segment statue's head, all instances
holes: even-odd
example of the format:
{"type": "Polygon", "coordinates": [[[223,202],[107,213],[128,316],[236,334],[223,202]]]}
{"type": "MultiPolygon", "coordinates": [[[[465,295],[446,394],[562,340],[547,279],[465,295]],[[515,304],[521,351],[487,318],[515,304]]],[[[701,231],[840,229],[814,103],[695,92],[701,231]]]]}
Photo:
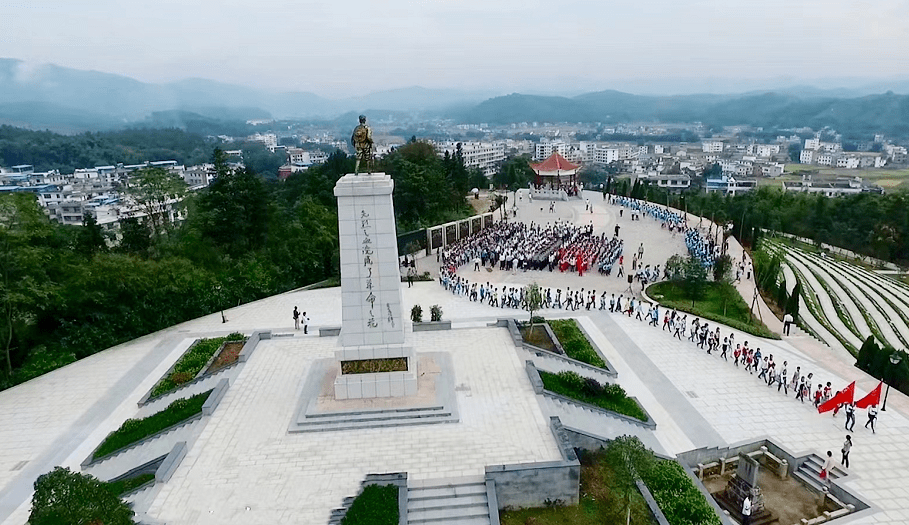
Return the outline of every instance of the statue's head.
{"type": "Polygon", "coordinates": [[[361,124],[365,124],[366,122],[366,116],[364,115],[360,115],[359,118],[359,123],[361,124]]]}

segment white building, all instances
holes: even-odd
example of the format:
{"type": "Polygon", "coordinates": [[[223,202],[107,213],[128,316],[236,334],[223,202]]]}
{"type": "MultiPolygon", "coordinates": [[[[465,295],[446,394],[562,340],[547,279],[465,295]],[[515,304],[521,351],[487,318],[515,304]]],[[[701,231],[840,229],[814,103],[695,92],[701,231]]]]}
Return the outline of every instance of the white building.
{"type": "Polygon", "coordinates": [[[702,151],[706,153],[721,153],[724,148],[724,143],[721,141],[704,141],[702,144],[702,151]]]}
{"type": "Polygon", "coordinates": [[[475,168],[480,169],[486,176],[490,176],[495,173],[498,168],[505,159],[505,142],[488,143],[484,142],[464,142],[460,143],[453,142],[435,143],[435,146],[440,156],[447,152],[451,155],[456,154],[459,143],[465,167],[470,169],[475,168]]]}
{"type": "Polygon", "coordinates": [[[800,164],[812,164],[814,161],[816,153],[816,150],[812,149],[803,149],[800,153],[800,164]]]}

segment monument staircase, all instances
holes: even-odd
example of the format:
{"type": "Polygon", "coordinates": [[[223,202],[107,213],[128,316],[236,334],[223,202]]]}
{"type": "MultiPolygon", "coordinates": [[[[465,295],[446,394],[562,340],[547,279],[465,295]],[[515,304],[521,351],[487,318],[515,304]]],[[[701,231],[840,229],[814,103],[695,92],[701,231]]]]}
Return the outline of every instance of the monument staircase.
{"type": "Polygon", "coordinates": [[[407,505],[407,524],[448,525],[490,525],[486,480],[481,476],[475,477],[438,479],[430,480],[410,480],[408,484],[407,505]]]}
{"type": "Polygon", "coordinates": [[[434,406],[393,408],[368,410],[305,414],[303,418],[291,426],[289,432],[319,432],[345,430],[355,430],[371,428],[392,427],[404,425],[417,425],[445,423],[458,421],[458,415],[455,408],[443,405],[434,406]]]}
{"type": "MultiPolygon", "coordinates": [[[[793,476],[798,479],[807,486],[820,493],[824,491],[825,482],[820,478],[820,471],[823,469],[824,459],[815,454],[811,454],[799,467],[794,473],[793,476]]],[[[849,474],[837,465],[833,467],[829,475],[829,479],[837,479],[849,474]]]]}

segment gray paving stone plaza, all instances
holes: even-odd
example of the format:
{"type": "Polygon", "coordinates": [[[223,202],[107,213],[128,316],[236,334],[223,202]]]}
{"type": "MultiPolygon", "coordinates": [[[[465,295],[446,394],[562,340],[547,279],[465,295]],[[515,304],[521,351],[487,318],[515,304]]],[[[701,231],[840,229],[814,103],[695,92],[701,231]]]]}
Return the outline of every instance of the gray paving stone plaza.
{"type": "MultiPolygon", "coordinates": [[[[436,281],[403,286],[403,312],[418,304],[428,313],[430,305],[440,305],[453,330],[411,333],[416,352],[450,352],[460,419],[457,423],[309,433],[287,433],[308,371],[317,360],[333,357],[338,338],[318,336],[318,328],[341,325],[341,294],[338,288],[285,293],[225,311],[227,324],[217,312],[107,350],[0,394],[0,523],[18,525],[27,522],[33,481],[58,464],[76,469],[104,437],[138,412],[137,403],[194,339],[236,332],[271,331],[275,337],[261,341],[213,414],[202,421],[196,439],[169,481],[157,485],[146,515],[168,525],[215,524],[324,524],[343,498],[354,495],[367,473],[407,472],[411,479],[482,478],[486,465],[560,460],[561,454],[550,430],[547,405],[535,394],[523,367],[530,353],[514,346],[507,329],[487,326],[500,318],[526,318],[527,312],[491,307],[445,291],[436,281]],[[296,305],[311,318],[309,336],[293,330],[291,312],[296,305]]],[[[845,436],[843,415],[834,418],[779,392],[720,358],[637,320],[606,312],[581,309],[575,312],[545,310],[539,313],[549,318],[575,317],[618,373],[618,383],[641,403],[657,424],[648,444],[669,456],[701,447],[721,446],[768,437],[797,454],[838,452],[845,436]]],[[[874,434],[864,429],[865,413],[858,413],[847,488],[872,505],[874,511],[842,522],[909,524],[909,489],[903,481],[909,465],[909,399],[893,390],[874,434]]],[[[590,191],[593,213],[584,211],[584,199],[557,203],[555,213],[521,195],[517,220],[545,223],[556,219],[594,225],[596,233],[611,233],[618,222],[628,253],[644,242],[646,264],[664,264],[669,255],[685,252],[684,241],[647,216],[634,222],[590,191]]],[[[846,351],[829,348],[795,329],[792,336],[773,342],[736,332],[736,342],[749,341],[780,363],[785,360],[838,389],[856,379],[858,397],[874,388],[878,382],[857,369],[846,351]]],[[[458,272],[469,280],[519,286],[535,281],[544,286],[623,293],[628,285],[624,280],[592,273],[474,271],[469,264],[458,272]]],[[[435,255],[418,260],[419,270],[437,274],[435,255]]],[[[761,314],[771,329],[781,332],[781,325],[763,305],[761,314]]],[[[737,285],[750,300],[753,282],[737,285]]],[[[732,256],[741,257],[741,247],[732,243],[732,256]]]]}

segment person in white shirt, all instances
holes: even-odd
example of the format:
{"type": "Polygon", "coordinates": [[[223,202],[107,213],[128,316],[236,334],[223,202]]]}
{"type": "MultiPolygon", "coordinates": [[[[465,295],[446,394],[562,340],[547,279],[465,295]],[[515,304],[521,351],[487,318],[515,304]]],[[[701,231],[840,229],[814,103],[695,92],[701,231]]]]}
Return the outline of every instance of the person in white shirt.
{"type": "Polygon", "coordinates": [[[784,317],[783,320],[784,325],[783,329],[784,335],[790,335],[790,327],[794,320],[791,314],[787,312],[784,317]]]}
{"type": "Polygon", "coordinates": [[[873,433],[875,433],[875,423],[878,411],[876,404],[870,406],[867,413],[868,415],[868,420],[865,425],[865,429],[870,425],[873,433]]]}
{"type": "Polygon", "coordinates": [[[752,507],[752,503],[750,497],[746,496],[743,502],[742,512],[743,518],[742,525],[750,525],[751,521],[752,507]]]}

